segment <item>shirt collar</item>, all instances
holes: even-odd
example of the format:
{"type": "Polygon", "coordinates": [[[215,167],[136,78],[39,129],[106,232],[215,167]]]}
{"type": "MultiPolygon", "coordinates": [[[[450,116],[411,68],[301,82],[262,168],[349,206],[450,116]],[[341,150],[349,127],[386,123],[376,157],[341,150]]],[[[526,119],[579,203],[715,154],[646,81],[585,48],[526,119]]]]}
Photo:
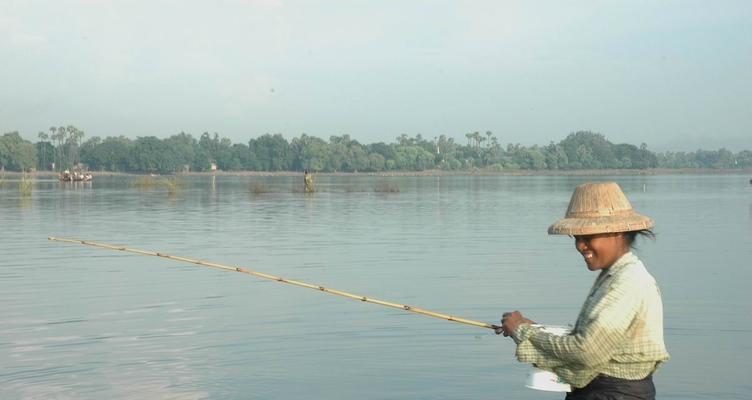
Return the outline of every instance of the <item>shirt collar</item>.
{"type": "Polygon", "coordinates": [[[615,274],[624,269],[623,268],[632,263],[637,257],[630,251],[629,251],[623,255],[610,267],[605,270],[607,275],[611,276],[615,274]]]}

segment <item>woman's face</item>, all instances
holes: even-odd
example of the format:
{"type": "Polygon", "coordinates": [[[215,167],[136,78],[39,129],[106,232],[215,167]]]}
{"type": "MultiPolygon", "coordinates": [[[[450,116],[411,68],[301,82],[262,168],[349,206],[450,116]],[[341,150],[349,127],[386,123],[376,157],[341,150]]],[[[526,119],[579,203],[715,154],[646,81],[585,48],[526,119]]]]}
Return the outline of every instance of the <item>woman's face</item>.
{"type": "Polygon", "coordinates": [[[589,270],[596,271],[608,268],[622,256],[629,251],[629,244],[625,235],[621,233],[608,233],[589,235],[574,235],[576,248],[582,255],[589,270]]]}

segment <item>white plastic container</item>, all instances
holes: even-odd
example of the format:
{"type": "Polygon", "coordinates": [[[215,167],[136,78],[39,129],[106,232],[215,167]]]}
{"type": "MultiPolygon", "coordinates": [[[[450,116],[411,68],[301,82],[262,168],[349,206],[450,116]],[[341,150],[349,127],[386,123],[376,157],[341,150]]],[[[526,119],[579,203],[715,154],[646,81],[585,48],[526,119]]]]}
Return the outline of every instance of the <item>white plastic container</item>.
{"type": "Polygon", "coordinates": [[[525,387],[537,390],[557,392],[571,392],[571,386],[560,378],[553,372],[543,370],[533,367],[533,369],[528,373],[525,387]]]}
{"type": "MultiPolygon", "coordinates": [[[[537,368],[533,367],[531,371],[528,373],[525,386],[532,389],[539,390],[557,392],[571,392],[571,386],[560,378],[555,373],[537,368]]],[[[552,334],[561,336],[569,334],[571,332],[571,328],[567,326],[542,326],[544,331],[552,334]]]]}

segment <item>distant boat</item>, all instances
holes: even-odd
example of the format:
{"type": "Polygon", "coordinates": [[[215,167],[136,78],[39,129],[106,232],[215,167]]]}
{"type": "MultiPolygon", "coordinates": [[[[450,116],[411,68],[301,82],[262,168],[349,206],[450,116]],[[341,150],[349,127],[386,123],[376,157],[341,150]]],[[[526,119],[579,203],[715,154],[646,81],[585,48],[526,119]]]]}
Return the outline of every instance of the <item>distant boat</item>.
{"type": "Polygon", "coordinates": [[[84,182],[91,181],[93,177],[91,173],[84,173],[75,171],[73,172],[66,170],[59,174],[59,180],[62,182],[84,182]]]}

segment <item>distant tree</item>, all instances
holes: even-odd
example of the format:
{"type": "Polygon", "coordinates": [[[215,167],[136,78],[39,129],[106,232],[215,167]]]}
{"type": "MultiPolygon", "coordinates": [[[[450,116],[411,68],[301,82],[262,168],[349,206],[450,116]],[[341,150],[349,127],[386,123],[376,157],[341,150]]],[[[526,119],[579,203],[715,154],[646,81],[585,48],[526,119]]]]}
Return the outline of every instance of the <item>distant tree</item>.
{"type": "Polygon", "coordinates": [[[568,157],[563,147],[552,142],[544,148],[543,151],[545,157],[547,168],[551,170],[559,170],[568,169],[568,157]]]}
{"type": "Polygon", "coordinates": [[[249,146],[253,149],[255,158],[258,160],[259,169],[266,171],[282,171],[291,169],[293,161],[293,153],[289,143],[284,138],[281,134],[270,135],[266,134],[258,138],[249,142],[249,146]]]}
{"type": "Polygon", "coordinates": [[[386,144],[382,142],[378,142],[376,143],[370,144],[366,146],[366,150],[369,154],[376,153],[381,155],[386,160],[393,159],[395,155],[397,145],[391,144],[393,145],[386,144]]]}
{"type": "Polygon", "coordinates": [[[547,168],[545,157],[542,151],[537,146],[533,146],[533,147],[526,149],[524,154],[525,158],[525,163],[524,165],[526,169],[537,170],[541,170],[547,168]]]}
{"type": "Polygon", "coordinates": [[[40,161],[38,168],[40,170],[46,170],[48,165],[47,163],[48,143],[49,136],[44,131],[40,131],[38,134],[39,141],[37,145],[37,150],[38,158],[40,161]],[[41,157],[38,155],[41,154],[41,157]]]}
{"type": "Polygon", "coordinates": [[[369,166],[371,171],[379,172],[384,170],[386,167],[386,160],[381,154],[377,153],[372,153],[368,155],[369,161],[369,166]]]}
{"type": "Polygon", "coordinates": [[[352,162],[351,166],[353,171],[370,171],[370,160],[368,155],[360,144],[353,144],[350,149],[351,158],[352,162]]]}
{"type": "Polygon", "coordinates": [[[84,132],[72,125],[70,125],[65,128],[65,132],[67,133],[67,138],[65,141],[66,150],[68,156],[67,158],[70,165],[76,165],[80,162],[79,149],[81,143],[84,136],[84,132]]]}
{"type": "Polygon", "coordinates": [[[736,168],[748,168],[752,167],[752,151],[748,150],[743,150],[736,155],[736,168]]]}
{"type": "Polygon", "coordinates": [[[165,142],[153,136],[138,137],[134,143],[129,156],[129,169],[136,172],[163,173],[170,173],[179,170],[178,161],[165,143],[165,142]]]}
{"type": "Polygon", "coordinates": [[[569,135],[558,144],[563,148],[567,155],[568,163],[568,167],[572,169],[580,169],[619,168],[619,162],[613,151],[613,144],[607,140],[600,134],[587,131],[579,131],[569,135]]]}
{"type": "Polygon", "coordinates": [[[445,162],[456,157],[457,146],[453,138],[449,137],[443,134],[438,137],[436,148],[437,146],[436,153],[437,153],[436,158],[437,163],[445,162]]]}
{"type": "Polygon", "coordinates": [[[178,171],[184,170],[186,166],[191,170],[202,171],[208,169],[209,157],[200,147],[197,140],[191,135],[181,131],[179,134],[173,135],[168,138],[164,141],[166,146],[170,148],[171,153],[170,157],[174,160],[178,171]],[[204,156],[199,158],[199,155],[204,156]]]}
{"type": "Polygon", "coordinates": [[[213,156],[220,170],[233,170],[239,168],[239,160],[233,158],[232,143],[230,139],[226,138],[221,138],[218,142],[214,151],[213,156]]]}
{"type": "Polygon", "coordinates": [[[83,142],[79,149],[81,161],[87,165],[92,170],[103,170],[105,165],[108,161],[107,158],[102,150],[102,140],[99,136],[94,136],[83,142]]]}
{"type": "Polygon", "coordinates": [[[293,169],[298,170],[323,171],[327,168],[328,150],[327,143],[322,139],[303,134],[298,138],[293,138],[291,142],[291,146],[294,156],[293,169]]]}
{"type": "Polygon", "coordinates": [[[55,143],[55,163],[58,170],[61,171],[66,168],[70,168],[70,164],[67,159],[65,150],[64,145],[67,140],[67,133],[65,127],[62,126],[58,127],[49,127],[50,133],[50,137],[55,143]]]}
{"type": "Polygon", "coordinates": [[[231,161],[229,165],[228,170],[241,170],[248,169],[247,167],[250,163],[250,153],[249,149],[247,145],[242,143],[237,143],[232,145],[231,150],[231,161]]]}
{"type": "Polygon", "coordinates": [[[32,143],[22,138],[17,131],[13,131],[0,136],[0,169],[6,169],[12,171],[27,171],[36,167],[38,162],[36,148],[32,143]]]}
{"type": "Polygon", "coordinates": [[[421,147],[419,146],[400,146],[397,150],[394,158],[395,164],[395,168],[399,170],[406,170],[421,171],[425,169],[433,167],[433,155],[421,147]]]}
{"type": "Polygon", "coordinates": [[[46,169],[51,158],[57,169],[69,168],[80,161],[97,170],[170,173],[183,170],[186,166],[195,171],[207,171],[212,161],[222,170],[254,170],[277,171],[287,170],[344,171],[421,170],[431,168],[450,170],[482,167],[491,170],[537,169],[630,168],[747,168],[752,166],[752,152],[745,150],[735,154],[727,149],[653,153],[646,144],[613,144],[601,134],[587,131],[573,132],[558,143],[551,142],[546,146],[511,144],[503,147],[491,131],[466,133],[467,145],[461,145],[445,135],[431,136],[400,134],[393,143],[380,142],[363,145],[346,134],[329,138],[329,142],[304,134],[288,143],[281,134],[266,134],[245,143],[233,144],[230,139],[206,132],[197,139],[183,132],[163,140],[153,137],[140,137],[134,141],[123,137],[92,138],[83,142],[84,132],[72,125],[49,128],[49,133],[38,132],[39,143],[32,144],[33,156],[24,156],[26,142],[15,131],[3,136],[0,142],[0,164],[5,169],[30,168],[46,169]],[[28,158],[36,161],[28,167],[28,158]]]}
{"type": "Polygon", "coordinates": [[[121,172],[125,172],[132,171],[129,163],[133,146],[133,142],[129,139],[123,136],[113,137],[108,137],[104,139],[95,136],[82,143],[79,150],[80,154],[81,162],[87,165],[91,170],[121,172]]]}

